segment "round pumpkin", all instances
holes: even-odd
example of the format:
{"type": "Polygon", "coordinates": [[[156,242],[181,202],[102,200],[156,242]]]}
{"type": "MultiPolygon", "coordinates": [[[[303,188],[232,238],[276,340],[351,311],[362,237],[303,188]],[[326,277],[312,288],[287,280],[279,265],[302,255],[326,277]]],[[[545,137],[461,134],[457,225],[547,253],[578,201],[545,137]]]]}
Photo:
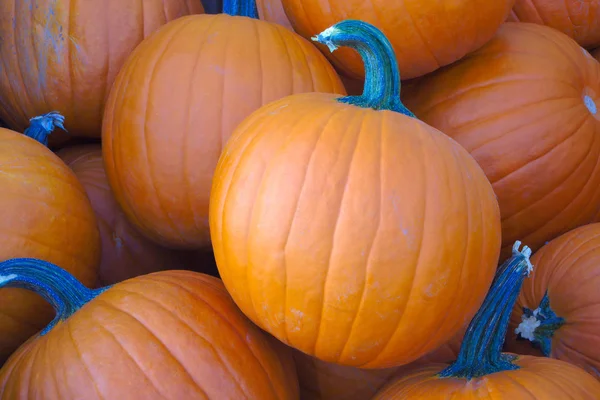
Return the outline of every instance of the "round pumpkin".
{"type": "Polygon", "coordinates": [[[456,361],[448,367],[442,364],[433,364],[406,371],[398,378],[389,382],[372,400],[434,400],[451,398],[456,400],[487,399],[505,400],[526,399],[536,400],[557,399],[595,399],[600,393],[600,383],[580,368],[559,360],[529,356],[519,356],[501,352],[502,345],[507,329],[512,308],[526,275],[530,273],[533,268],[529,259],[531,250],[526,247],[520,252],[518,241],[513,249],[513,256],[499,268],[493,284],[481,308],[469,326],[456,361]]]}
{"type": "Polygon", "coordinates": [[[354,48],[368,61],[364,95],[344,97],[322,93],[298,94],[264,105],[240,124],[227,144],[218,165],[211,194],[210,225],[217,266],[224,283],[241,310],[259,326],[287,344],[324,361],[362,368],[385,368],[413,361],[449,340],[474,315],[491,283],[498,259],[500,240],[499,209],[491,186],[473,158],[453,140],[417,119],[399,102],[400,79],[392,47],[379,30],[368,23],[352,20],[338,23],[315,38],[333,49],[344,44],[354,48]]]}
{"type": "MultiPolygon", "coordinates": [[[[532,261],[536,267],[531,279],[525,282],[515,305],[511,321],[511,332],[515,332],[529,343],[542,350],[544,355],[575,364],[600,379],[600,292],[598,288],[600,284],[600,224],[590,224],[568,232],[543,247],[533,256],[532,261]]],[[[513,346],[516,341],[509,341],[513,346]]]]}
{"type": "Polygon", "coordinates": [[[0,74],[0,118],[4,119],[12,129],[21,131],[27,127],[29,118],[54,110],[59,110],[66,118],[66,127],[71,135],[100,137],[103,111],[106,97],[119,70],[130,53],[142,40],[166,22],[186,15],[204,12],[200,0],[87,0],[83,1],[67,0],[40,0],[32,1],[16,0],[0,2],[0,68],[4,73],[0,74]]]}
{"type": "Polygon", "coordinates": [[[106,288],[90,290],[58,266],[35,259],[11,259],[0,264],[1,287],[19,287],[25,283],[32,290],[52,300],[57,312],[56,319],[37,336],[31,339],[15,352],[0,371],[0,398],[15,400],[35,398],[89,399],[93,398],[116,399],[260,399],[287,400],[298,399],[298,385],[292,358],[241,314],[217,278],[189,271],[164,271],[138,277],[106,288]]]}
{"type": "Polygon", "coordinates": [[[262,105],[290,94],[315,91],[345,93],[345,89],[334,69],[316,48],[302,38],[279,25],[242,16],[218,15],[189,16],[169,23],[139,46],[122,69],[110,94],[105,114],[103,132],[103,149],[108,179],[118,202],[129,219],[147,237],[167,247],[180,248],[195,248],[210,247],[208,208],[212,176],[223,146],[239,122],[262,105]]]}
{"type": "Polygon", "coordinates": [[[102,244],[102,253],[98,276],[98,285],[104,286],[116,283],[136,276],[167,269],[185,269],[202,270],[206,267],[211,268],[211,263],[203,263],[198,252],[171,250],[160,246],[149,240],[135,229],[129,222],[115,200],[107,180],[102,155],[102,150],[100,144],[90,144],[68,147],[56,153],[73,171],[84,187],[90,200],[98,221],[102,244]]]}
{"type": "MultiPolygon", "coordinates": [[[[454,62],[480,47],[490,40],[500,25],[506,20],[515,0],[454,0],[450,6],[447,2],[436,0],[280,0],[292,26],[296,32],[305,37],[312,37],[333,24],[344,19],[358,19],[372,24],[382,30],[393,46],[397,56],[400,70],[404,79],[421,76],[454,62]]],[[[355,78],[364,78],[364,70],[359,55],[349,49],[341,49],[328,56],[334,65],[347,76],[355,78]]]]}
{"type": "Polygon", "coordinates": [[[449,67],[417,80],[404,91],[403,99],[419,118],[444,132],[465,147],[482,167],[493,186],[499,201],[502,219],[503,259],[510,255],[510,244],[518,239],[527,242],[535,251],[548,241],[573,228],[589,222],[600,205],[600,141],[595,140],[600,133],[600,116],[598,109],[600,90],[600,64],[568,36],[549,27],[526,23],[506,23],[492,40],[478,51],[449,67]]]}
{"type": "MultiPolygon", "coordinates": [[[[0,128],[0,221],[0,261],[15,257],[36,257],[55,263],[60,263],[86,285],[95,284],[100,255],[100,240],[95,216],[84,189],[70,169],[44,145],[34,138],[46,143],[46,136],[57,126],[62,126],[63,117],[55,113],[51,113],[31,120],[31,125],[24,134],[0,128]]],[[[52,308],[36,295],[21,289],[8,289],[0,292],[0,365],[19,346],[51,320],[53,315],[52,308]]]]}
{"type": "Polygon", "coordinates": [[[515,4],[508,20],[514,22],[526,22],[549,26],[560,31],[576,40],[582,46],[588,48],[593,48],[600,45],[600,5],[597,0],[584,1],[578,0],[516,0],[515,4]]]}

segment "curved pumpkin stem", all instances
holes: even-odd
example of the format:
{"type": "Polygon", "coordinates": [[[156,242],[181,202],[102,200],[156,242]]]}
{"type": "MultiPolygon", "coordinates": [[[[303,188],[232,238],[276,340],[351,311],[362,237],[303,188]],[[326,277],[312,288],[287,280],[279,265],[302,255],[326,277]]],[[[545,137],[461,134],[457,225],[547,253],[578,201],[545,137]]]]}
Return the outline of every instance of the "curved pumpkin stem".
{"type": "Polygon", "coordinates": [[[523,307],[522,323],[515,329],[515,333],[520,337],[531,341],[534,345],[539,346],[545,356],[549,357],[551,353],[551,344],[552,338],[556,330],[560,328],[565,322],[564,318],[560,317],[551,309],[549,300],[548,293],[546,292],[538,308],[534,310],[523,307]]]}
{"type": "Polygon", "coordinates": [[[513,256],[499,267],[495,278],[482,306],[471,322],[465,335],[457,360],[438,375],[442,377],[450,377],[471,379],[502,371],[520,369],[517,365],[512,363],[513,357],[501,352],[508,327],[510,316],[525,277],[532,271],[533,267],[530,261],[531,250],[526,246],[519,252],[520,243],[518,240],[513,247],[513,256]]]}
{"type": "Polygon", "coordinates": [[[243,16],[255,19],[259,18],[256,4],[256,0],[223,0],[223,13],[228,14],[234,16],[243,16]]]}
{"type": "Polygon", "coordinates": [[[48,145],[48,137],[56,127],[60,128],[66,131],[63,124],[65,119],[61,114],[55,111],[53,111],[46,114],[39,116],[30,119],[30,125],[24,132],[25,135],[36,140],[46,146],[48,145]]]}
{"type": "Polygon", "coordinates": [[[51,263],[42,260],[30,258],[15,258],[0,262],[0,288],[20,288],[30,290],[41,296],[52,305],[56,312],[56,316],[47,327],[42,330],[41,335],[45,335],[60,321],[66,320],[84,305],[110,287],[93,290],[86,287],[67,271],[51,263]]]}
{"type": "Polygon", "coordinates": [[[389,41],[379,29],[368,23],[356,20],[345,20],[328,28],[316,36],[311,40],[327,45],[331,52],[337,50],[339,46],[349,47],[357,51],[363,59],[365,70],[365,80],[363,94],[359,96],[350,96],[338,98],[339,102],[351,104],[365,108],[371,108],[377,110],[391,110],[412,117],[416,116],[404,106],[400,99],[401,80],[397,61],[394,50],[389,41]]]}

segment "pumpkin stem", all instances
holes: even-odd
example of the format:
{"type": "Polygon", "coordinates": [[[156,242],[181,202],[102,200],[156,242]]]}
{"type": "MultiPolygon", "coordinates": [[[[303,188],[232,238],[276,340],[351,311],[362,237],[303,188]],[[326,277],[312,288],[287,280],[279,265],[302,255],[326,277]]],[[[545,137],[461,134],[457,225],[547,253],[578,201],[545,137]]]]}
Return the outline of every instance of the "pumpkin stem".
{"type": "Polygon", "coordinates": [[[311,40],[327,45],[330,51],[334,52],[340,46],[350,47],[358,52],[363,60],[365,68],[365,80],[363,94],[359,96],[349,96],[338,98],[339,102],[377,110],[391,110],[412,117],[416,116],[402,104],[400,97],[401,81],[397,61],[394,50],[389,41],[379,29],[368,23],[356,20],[345,20],[328,28],[316,36],[311,40]]]}
{"type": "Polygon", "coordinates": [[[438,375],[442,377],[447,377],[471,379],[502,371],[520,369],[512,362],[515,357],[501,352],[508,327],[510,316],[525,277],[532,271],[533,267],[530,261],[531,250],[526,246],[519,252],[521,242],[517,241],[513,247],[513,256],[499,267],[491,287],[481,307],[471,322],[465,335],[457,360],[438,375]]]}
{"type": "Polygon", "coordinates": [[[258,12],[255,0],[223,0],[223,13],[228,14],[234,16],[243,16],[255,19],[259,19],[258,12]]]}
{"type": "Polygon", "coordinates": [[[0,262],[0,288],[18,288],[30,290],[41,296],[52,305],[56,312],[56,316],[47,327],[42,330],[41,335],[45,335],[59,322],[67,319],[84,305],[109,287],[93,290],[86,287],[67,271],[51,263],[42,260],[31,258],[15,258],[0,262]]]}
{"type": "Polygon", "coordinates": [[[529,340],[536,346],[540,348],[545,356],[549,357],[551,353],[551,341],[555,331],[561,327],[566,322],[563,318],[558,316],[551,308],[547,291],[536,310],[531,310],[525,307],[523,308],[522,323],[515,329],[515,333],[521,338],[529,340]]]}
{"type": "Polygon", "coordinates": [[[24,132],[25,135],[36,140],[46,146],[48,145],[48,137],[56,127],[58,127],[66,131],[63,124],[65,119],[61,114],[55,111],[53,111],[46,114],[39,116],[30,119],[30,125],[24,132]]]}

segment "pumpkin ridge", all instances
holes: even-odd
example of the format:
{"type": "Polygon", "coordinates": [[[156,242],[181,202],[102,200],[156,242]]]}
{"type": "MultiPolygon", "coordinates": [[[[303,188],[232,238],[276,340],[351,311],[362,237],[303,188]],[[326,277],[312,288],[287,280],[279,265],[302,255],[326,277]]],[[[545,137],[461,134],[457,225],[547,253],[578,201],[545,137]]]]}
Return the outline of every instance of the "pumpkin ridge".
{"type": "MultiPolygon", "coordinates": [[[[34,64],[28,66],[31,68],[36,68],[37,74],[35,75],[40,76],[39,65],[39,60],[38,55],[36,50],[35,52],[35,43],[34,28],[36,24],[35,21],[35,11],[34,7],[29,7],[30,14],[28,16],[31,21],[32,28],[30,31],[31,44],[31,48],[34,49],[33,56],[34,64]]],[[[53,108],[49,106],[46,96],[46,88],[42,88],[42,81],[38,80],[36,83],[37,85],[39,98],[44,104],[47,110],[51,110],[53,108]]],[[[25,120],[28,119],[26,114],[25,116],[25,120]]],[[[10,125],[14,127],[14,122],[10,125]]],[[[14,104],[14,100],[10,103],[14,104]]],[[[16,0],[15,1],[15,9],[16,7],[16,0]]],[[[5,72],[7,79],[8,81],[8,77],[5,72]]],[[[13,90],[11,85],[11,91],[13,90]]],[[[14,111],[14,109],[10,111],[14,111]]]]}
{"type": "MultiPolygon", "coordinates": [[[[221,139],[220,143],[221,145],[218,151],[221,155],[223,152],[224,146],[230,138],[225,138],[225,133],[223,128],[225,124],[223,120],[226,113],[225,110],[229,103],[225,101],[225,95],[229,92],[225,90],[226,88],[226,80],[224,74],[221,77],[221,88],[220,92],[221,100],[221,113],[219,123],[219,130],[221,139]]],[[[225,70],[227,69],[229,56],[228,58],[231,36],[229,30],[225,42],[223,45],[223,61],[221,64],[225,70]]],[[[217,18],[221,18],[218,15],[217,18]]]]}
{"type": "MultiPolygon", "coordinates": [[[[421,48],[426,50],[430,55],[435,64],[436,69],[440,68],[441,64],[429,46],[429,41],[424,37],[423,32],[419,29],[417,24],[414,18],[411,13],[408,9],[405,1],[402,1],[402,6],[404,7],[405,13],[409,18],[411,22],[414,31],[421,41],[421,48]]],[[[446,33],[450,36],[450,31],[446,33]]]]}
{"type": "MultiPolygon", "coordinates": [[[[13,39],[13,48],[16,55],[16,61],[17,67],[14,71],[18,71],[18,75],[20,80],[20,88],[22,89],[20,92],[25,94],[25,103],[29,105],[33,104],[32,99],[33,96],[29,93],[29,87],[25,83],[23,75],[23,71],[20,60],[21,58],[21,54],[19,50],[20,46],[17,45],[17,36],[22,32],[26,30],[22,29],[19,29],[19,24],[17,23],[21,20],[16,12],[17,6],[17,0],[8,1],[13,4],[13,15],[15,15],[14,34],[10,35],[13,39]]],[[[25,120],[29,119],[27,114],[33,114],[30,110],[26,113],[23,109],[23,113],[25,120]]],[[[9,81],[11,92],[15,92],[12,84],[12,80],[9,81]]],[[[21,39],[19,42],[23,42],[21,39]]],[[[8,72],[11,69],[7,69],[8,72]]]]}
{"type": "MultiPolygon", "coordinates": [[[[104,304],[105,307],[116,311],[134,321],[152,337],[155,338],[157,344],[158,344],[165,350],[164,354],[169,356],[181,369],[201,392],[205,392],[200,385],[188,371],[186,367],[164,342],[164,341],[145,324],[135,316],[115,305],[101,298],[97,298],[96,301],[104,304]]],[[[113,291],[120,291],[136,297],[140,297],[153,304],[162,311],[167,311],[167,314],[171,314],[159,302],[155,301],[140,293],[129,291],[118,286],[113,287],[113,291]]],[[[174,319],[179,321],[185,329],[186,328],[193,333],[196,333],[198,338],[207,343],[218,360],[222,361],[221,357],[211,343],[202,336],[198,334],[186,323],[172,314],[174,319]]],[[[128,351],[124,351],[132,359],[135,364],[138,364],[131,356],[128,351]]],[[[239,383],[234,379],[235,384],[239,387],[239,383]]],[[[230,370],[223,364],[228,371],[230,370]]],[[[110,332],[114,338],[115,335],[110,332]]],[[[143,370],[145,376],[148,377],[143,370]]]]}
{"type": "MultiPolygon", "coordinates": [[[[75,84],[76,80],[75,78],[72,54],[73,46],[73,38],[70,33],[75,30],[74,24],[75,26],[73,15],[75,14],[76,6],[76,0],[69,0],[69,4],[67,12],[67,26],[65,30],[67,34],[66,40],[67,65],[69,80],[69,87],[71,108],[76,115],[78,112],[79,104],[75,98],[75,84]]],[[[101,121],[102,115],[102,107],[98,105],[99,121],[101,121]]]]}
{"type": "MultiPolygon", "coordinates": [[[[78,357],[77,358],[88,376],[90,381],[94,388],[100,399],[105,399],[101,392],[94,378],[90,369],[90,366],[86,363],[82,353],[80,350],[74,335],[72,327],[68,323],[64,325],[64,328],[69,337],[75,351],[78,357]]],[[[21,356],[21,360],[27,357],[28,359],[28,354],[32,353],[28,353],[21,356]]]]}

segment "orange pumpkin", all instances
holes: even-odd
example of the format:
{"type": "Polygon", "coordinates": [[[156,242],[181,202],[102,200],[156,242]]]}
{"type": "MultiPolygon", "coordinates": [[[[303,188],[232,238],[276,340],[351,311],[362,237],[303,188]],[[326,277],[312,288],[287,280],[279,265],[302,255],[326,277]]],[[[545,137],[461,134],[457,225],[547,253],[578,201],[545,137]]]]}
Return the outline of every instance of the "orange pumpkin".
{"type": "Polygon", "coordinates": [[[276,23],[281,25],[292,31],[294,30],[287,16],[283,7],[282,0],[256,0],[256,3],[258,14],[261,20],[263,20],[276,23]]]}
{"type": "Polygon", "coordinates": [[[535,400],[558,399],[596,399],[600,393],[600,383],[579,368],[562,361],[540,357],[520,356],[501,352],[502,345],[507,329],[511,311],[524,279],[532,268],[529,258],[531,251],[525,247],[520,253],[516,242],[512,259],[501,266],[483,305],[469,326],[457,360],[448,367],[441,364],[433,364],[403,373],[400,377],[387,384],[373,399],[378,400],[434,400],[451,398],[457,400],[488,399],[504,400],[527,399],[535,400]]]}
{"type": "Polygon", "coordinates": [[[508,20],[515,22],[526,22],[549,26],[562,32],[576,40],[582,46],[589,48],[593,48],[600,45],[600,4],[594,0],[590,1],[572,0],[516,0],[515,4],[508,20]]]}
{"type": "Polygon", "coordinates": [[[175,248],[198,248],[211,245],[208,223],[208,204],[213,173],[223,146],[238,123],[262,105],[290,94],[315,91],[345,93],[345,89],[333,68],[316,48],[294,33],[278,25],[242,16],[218,15],[189,16],[170,23],[138,47],[121,71],[108,100],[103,126],[103,148],[107,174],[117,200],[127,216],[144,235],[162,245],[175,248]]]}
{"type": "MultiPolygon", "coordinates": [[[[42,144],[53,128],[62,126],[63,117],[55,113],[51,113],[31,120],[31,126],[22,134],[0,127],[0,186],[2,190],[0,196],[0,261],[15,257],[35,257],[60,264],[89,286],[95,283],[100,255],[100,239],[93,210],[83,188],[71,170],[54,154],[42,144]]],[[[51,320],[53,315],[52,308],[35,295],[22,289],[8,289],[0,293],[0,364],[19,346],[51,320]]]]}
{"type": "Polygon", "coordinates": [[[502,215],[503,259],[510,255],[510,243],[523,238],[535,251],[549,240],[573,228],[586,223],[593,217],[600,204],[600,142],[595,139],[600,133],[600,115],[597,108],[600,92],[600,64],[570,38],[558,31],[544,26],[525,23],[506,23],[486,46],[456,64],[415,81],[404,93],[403,99],[419,118],[446,133],[466,148],[482,167],[497,193],[502,215]]]}
{"type": "MultiPolygon", "coordinates": [[[[294,30],[304,37],[311,37],[342,19],[359,19],[377,26],[391,42],[398,57],[399,66],[404,79],[421,76],[454,62],[480,47],[490,40],[500,25],[506,20],[515,0],[454,0],[450,6],[446,1],[434,0],[305,0],[280,0],[294,30]]],[[[359,55],[349,49],[341,49],[328,56],[334,65],[351,78],[364,78],[364,70],[359,55]]]]}
{"type": "Polygon", "coordinates": [[[298,399],[298,385],[291,357],[248,321],[239,311],[217,278],[188,271],[165,271],[134,278],[111,287],[89,290],[67,272],[56,266],[36,259],[11,259],[0,264],[0,287],[20,287],[24,284],[54,305],[57,313],[52,323],[13,354],[0,371],[0,398],[15,400],[37,398],[85,399],[95,398],[116,399],[269,399],[278,400],[298,399]]]}
{"type": "Polygon", "coordinates": [[[87,0],[83,1],[67,0],[47,0],[25,1],[0,1],[0,71],[0,116],[12,128],[21,131],[27,126],[29,118],[54,110],[60,110],[66,118],[66,127],[72,135],[99,137],[101,130],[102,114],[106,97],[119,70],[130,53],[142,40],[166,22],[186,15],[204,12],[200,0],[87,0]]]}
{"type": "Polygon", "coordinates": [[[381,32],[371,25],[358,21],[345,21],[326,30],[315,39],[333,49],[345,44],[354,48],[366,59],[367,72],[364,95],[344,97],[322,93],[298,94],[265,105],[240,124],[226,146],[216,171],[211,196],[210,223],[217,266],[226,286],[239,307],[250,319],[285,343],[324,361],[364,368],[385,368],[413,361],[449,340],[475,314],[493,278],[500,246],[499,209],[491,186],[475,160],[453,140],[417,119],[399,102],[400,79],[393,50],[381,32]]]}
{"type": "Polygon", "coordinates": [[[100,286],[110,285],[136,276],[167,269],[198,269],[206,272],[204,268],[210,269],[211,263],[201,263],[201,256],[196,252],[170,250],[157,245],[140,234],[128,221],[115,200],[107,180],[103,162],[101,146],[94,144],[67,147],[58,152],[59,157],[71,168],[85,189],[96,214],[102,242],[102,254],[98,278],[98,282],[100,286]]]}
{"type": "MultiPolygon", "coordinates": [[[[600,224],[591,224],[571,231],[552,241],[540,249],[531,260],[536,268],[532,278],[525,283],[515,305],[511,321],[511,330],[543,351],[544,355],[566,361],[581,367],[593,375],[600,379],[600,292],[598,288],[600,284],[600,224]]],[[[508,341],[514,347],[516,341],[508,341]]]]}

